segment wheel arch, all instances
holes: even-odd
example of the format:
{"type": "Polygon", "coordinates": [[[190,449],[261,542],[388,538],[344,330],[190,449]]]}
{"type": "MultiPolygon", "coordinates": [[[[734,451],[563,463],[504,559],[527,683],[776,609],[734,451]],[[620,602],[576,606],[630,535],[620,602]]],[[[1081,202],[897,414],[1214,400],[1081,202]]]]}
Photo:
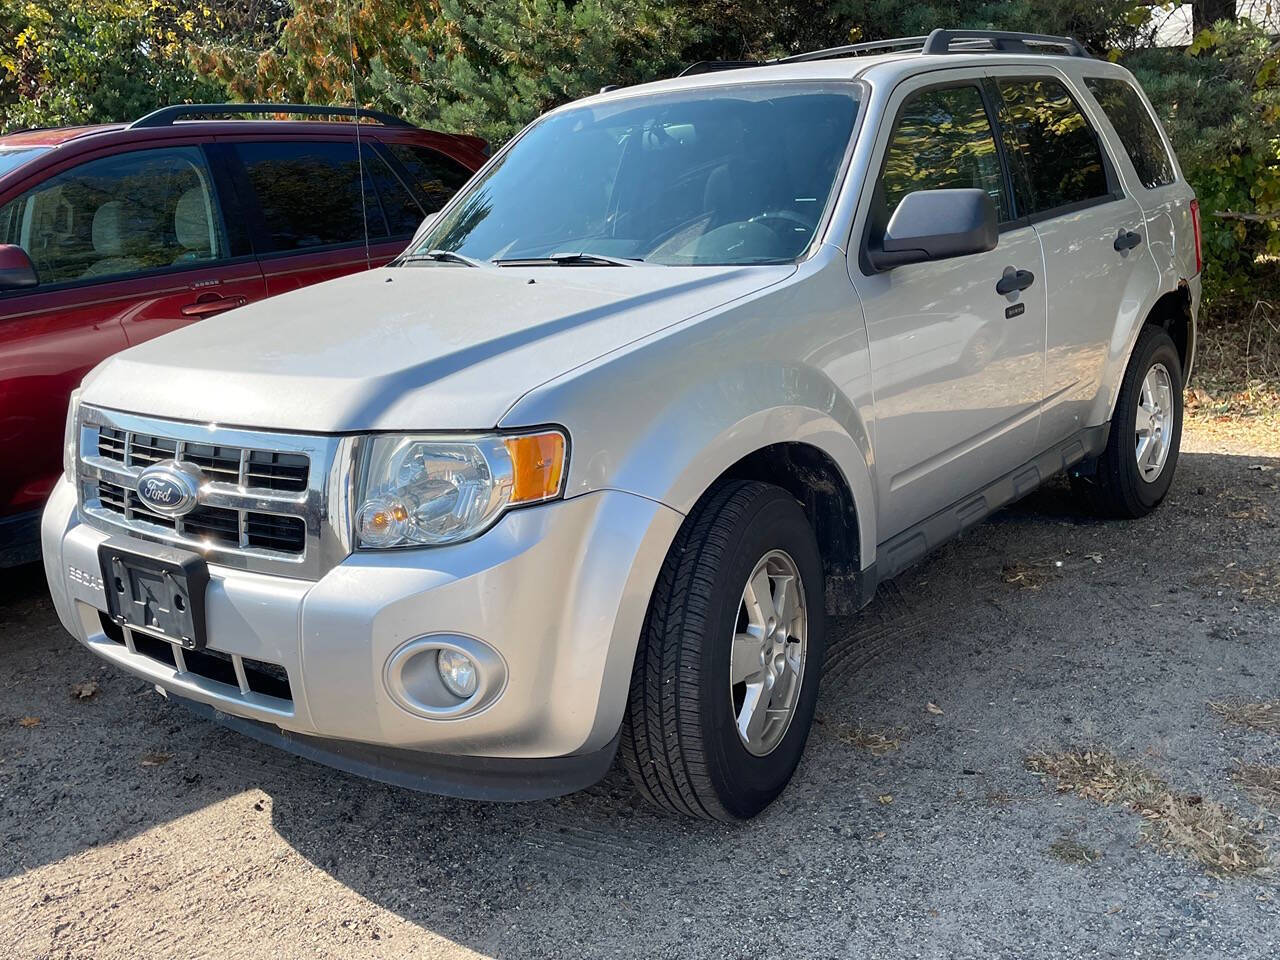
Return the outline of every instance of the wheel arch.
{"type": "Polygon", "coordinates": [[[853,491],[836,461],[819,447],[805,442],[781,441],[761,448],[745,456],[726,469],[709,488],[707,495],[729,480],[754,480],[783,488],[799,502],[817,539],[823,566],[827,614],[848,616],[861,606],[862,592],[861,586],[862,556],[860,517],[853,491]]]}
{"type": "Polygon", "coordinates": [[[1099,398],[1099,403],[1105,400],[1107,406],[1098,410],[1098,422],[1108,421],[1113,417],[1123,378],[1142,330],[1148,326],[1155,326],[1168,332],[1178,351],[1183,370],[1184,385],[1188,381],[1196,350],[1195,300],[1189,282],[1183,278],[1175,288],[1160,293],[1150,300],[1150,305],[1136,311],[1130,324],[1119,326],[1112,348],[1112,358],[1108,365],[1108,387],[1099,398]],[[1122,340],[1119,335],[1121,330],[1126,331],[1122,340]]]}
{"type": "Polygon", "coordinates": [[[1184,281],[1174,290],[1166,292],[1158,298],[1146,315],[1144,326],[1153,325],[1165,330],[1170,336],[1178,351],[1183,370],[1184,382],[1189,376],[1195,353],[1195,329],[1192,310],[1192,299],[1188,284],[1184,281]]]}
{"type": "Polygon", "coordinates": [[[751,479],[774,484],[790,491],[804,507],[821,545],[827,541],[835,565],[854,575],[873,561],[876,541],[874,495],[869,448],[860,418],[854,417],[859,439],[830,415],[811,408],[790,406],[759,411],[741,418],[706,439],[695,455],[667,478],[660,500],[686,514],[710,491],[727,479],[751,479]]]}

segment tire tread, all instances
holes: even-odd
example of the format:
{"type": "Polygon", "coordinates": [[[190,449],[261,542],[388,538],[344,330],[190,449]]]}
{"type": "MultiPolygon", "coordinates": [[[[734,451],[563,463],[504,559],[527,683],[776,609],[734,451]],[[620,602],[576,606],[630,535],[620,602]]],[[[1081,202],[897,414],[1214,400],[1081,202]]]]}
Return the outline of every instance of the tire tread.
{"type": "Polygon", "coordinates": [[[649,803],[671,812],[706,819],[730,821],[738,819],[720,802],[711,780],[699,717],[699,677],[702,647],[713,611],[714,575],[732,551],[732,538],[757,500],[778,490],[765,483],[730,480],[706,496],[686,519],[660,571],[641,636],[620,743],[622,761],[634,784],[649,803]]]}

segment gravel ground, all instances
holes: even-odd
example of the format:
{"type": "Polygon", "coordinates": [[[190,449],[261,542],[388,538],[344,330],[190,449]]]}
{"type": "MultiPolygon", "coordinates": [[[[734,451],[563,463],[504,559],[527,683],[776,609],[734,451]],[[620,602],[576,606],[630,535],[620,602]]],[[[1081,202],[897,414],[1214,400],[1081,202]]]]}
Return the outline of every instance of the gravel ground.
{"type": "Polygon", "coordinates": [[[1139,815],[1057,791],[1023,766],[1032,750],[1097,745],[1258,822],[1280,856],[1280,823],[1236,790],[1228,776],[1235,760],[1280,764],[1280,737],[1225,725],[1205,704],[1229,696],[1280,698],[1280,444],[1261,450],[1192,430],[1170,500],[1154,517],[1106,525],[1077,518],[1060,485],[1038,492],[887,586],[862,616],[836,622],[817,725],[794,783],[774,807],[754,823],[735,827],[667,820],[642,806],[618,771],[591,791],[556,801],[502,806],[434,798],[366,782],[274,751],[189,716],[138,681],[104,667],[60,630],[37,570],[7,574],[0,593],[0,952],[9,957],[747,957],[1274,957],[1280,934],[1280,887],[1264,877],[1214,879],[1195,862],[1141,841],[1139,815]],[[73,699],[72,687],[96,680],[93,696],[73,699]]]}

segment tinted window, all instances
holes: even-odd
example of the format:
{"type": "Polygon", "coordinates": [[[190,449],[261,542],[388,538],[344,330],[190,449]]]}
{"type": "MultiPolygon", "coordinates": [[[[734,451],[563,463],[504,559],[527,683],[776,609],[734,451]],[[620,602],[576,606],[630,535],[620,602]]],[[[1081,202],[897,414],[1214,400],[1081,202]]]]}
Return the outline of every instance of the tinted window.
{"type": "Polygon", "coordinates": [[[217,260],[226,256],[225,236],[210,174],[200,148],[182,147],[131,152],[90,161],[53,177],[0,208],[0,242],[21,245],[32,259],[42,284],[125,276],[165,268],[217,260]]]}
{"type": "Polygon", "coordinates": [[[880,193],[879,227],[883,228],[898,203],[909,193],[921,190],[963,188],[981,188],[993,199],[1002,222],[1011,218],[1004,179],[994,136],[980,90],[977,86],[958,86],[925,90],[911,96],[901,108],[886,152],[879,185],[880,193]]]}
{"type": "Polygon", "coordinates": [[[411,185],[416,191],[427,213],[437,212],[470,178],[473,172],[447,156],[425,146],[397,143],[390,143],[388,148],[409,174],[411,185]]]}
{"type": "Polygon", "coordinates": [[[375,187],[382,212],[392,237],[409,237],[414,233],[425,216],[424,211],[404,184],[377,152],[366,148],[366,169],[375,187]]]}
{"type": "Polygon", "coordinates": [[[373,197],[370,183],[362,193],[358,159],[354,139],[342,142],[294,141],[239,143],[234,147],[247,172],[264,218],[269,250],[285,251],[363,242],[362,203],[370,202],[369,235],[372,240],[387,237],[387,228],[373,197]]]}
{"type": "Polygon", "coordinates": [[[998,80],[1001,102],[1001,121],[1009,154],[1018,159],[1021,173],[1015,180],[1021,214],[1036,213],[1105,196],[1110,192],[1097,136],[1062,84],[1054,79],[998,80]]]}
{"type": "Polygon", "coordinates": [[[546,257],[567,252],[642,259],[667,265],[790,262],[806,250],[817,228],[843,162],[857,112],[859,87],[848,83],[773,82],[731,85],[621,98],[555,112],[536,123],[480,178],[473,180],[460,199],[423,240],[421,249],[442,248],[485,260],[546,257]]]}
{"type": "Polygon", "coordinates": [[[1132,85],[1122,79],[1086,78],[1085,83],[1105,112],[1131,160],[1141,182],[1149,189],[1172,183],[1175,179],[1172,164],[1161,136],[1144,102],[1132,85]]]}

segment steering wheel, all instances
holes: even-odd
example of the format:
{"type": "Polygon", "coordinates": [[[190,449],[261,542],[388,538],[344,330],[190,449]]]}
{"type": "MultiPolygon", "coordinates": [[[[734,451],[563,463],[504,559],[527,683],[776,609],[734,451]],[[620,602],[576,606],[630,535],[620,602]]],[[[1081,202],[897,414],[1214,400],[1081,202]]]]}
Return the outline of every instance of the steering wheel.
{"type": "Polygon", "coordinates": [[[799,227],[807,234],[811,233],[816,225],[798,212],[793,210],[780,209],[767,211],[750,218],[748,222],[761,224],[788,235],[798,232],[794,228],[799,227]]]}

